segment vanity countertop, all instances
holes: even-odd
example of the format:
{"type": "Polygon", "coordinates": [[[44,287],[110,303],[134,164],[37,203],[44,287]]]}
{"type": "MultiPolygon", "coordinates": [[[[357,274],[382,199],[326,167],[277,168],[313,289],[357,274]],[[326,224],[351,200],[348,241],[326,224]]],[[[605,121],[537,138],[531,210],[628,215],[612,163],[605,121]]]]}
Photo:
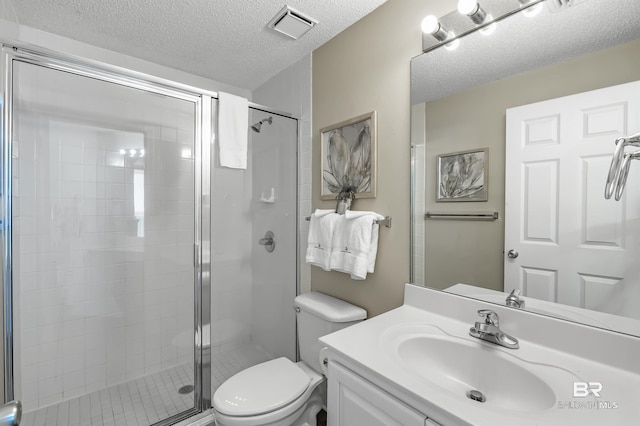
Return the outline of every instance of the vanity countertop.
{"type": "Polygon", "coordinates": [[[538,425],[635,425],[640,417],[640,369],[637,356],[640,352],[640,339],[633,337],[533,314],[407,284],[405,291],[405,304],[401,307],[320,339],[335,356],[334,360],[343,361],[357,373],[415,409],[444,425],[538,425]],[[468,333],[470,327],[479,319],[476,312],[480,309],[490,309],[500,314],[500,328],[520,340],[520,349],[509,349],[471,337],[468,333]],[[486,395],[486,402],[475,401],[465,396],[465,389],[475,386],[486,395]],[[582,397],[585,387],[595,389],[588,396],[582,397]]]}

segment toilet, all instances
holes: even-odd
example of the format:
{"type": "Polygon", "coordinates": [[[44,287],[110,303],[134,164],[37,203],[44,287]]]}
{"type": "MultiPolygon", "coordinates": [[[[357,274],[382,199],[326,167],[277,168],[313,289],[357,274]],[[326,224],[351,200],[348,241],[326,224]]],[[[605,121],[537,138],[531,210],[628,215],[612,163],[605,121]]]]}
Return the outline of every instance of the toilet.
{"type": "Polygon", "coordinates": [[[294,307],[297,313],[297,328],[301,362],[295,363],[284,357],[279,358],[253,366],[238,373],[227,380],[218,388],[213,397],[213,406],[217,426],[315,426],[317,414],[326,402],[326,386],[323,373],[326,369],[322,355],[323,348],[318,338],[347,327],[365,319],[367,314],[364,309],[322,293],[310,292],[295,297],[294,307]]]}

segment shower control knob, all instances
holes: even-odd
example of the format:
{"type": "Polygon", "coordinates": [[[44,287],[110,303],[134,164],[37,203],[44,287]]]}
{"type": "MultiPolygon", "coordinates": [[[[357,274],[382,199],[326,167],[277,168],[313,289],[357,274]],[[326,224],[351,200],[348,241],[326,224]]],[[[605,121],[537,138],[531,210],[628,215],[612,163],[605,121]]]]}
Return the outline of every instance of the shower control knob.
{"type": "Polygon", "coordinates": [[[510,249],[507,254],[508,258],[513,259],[517,258],[519,256],[519,252],[516,250],[510,249]]]}
{"type": "Polygon", "coordinates": [[[264,246],[266,250],[266,251],[270,253],[274,251],[275,247],[276,244],[274,239],[274,235],[272,231],[267,231],[265,234],[264,238],[261,238],[258,242],[258,244],[264,246]]]}

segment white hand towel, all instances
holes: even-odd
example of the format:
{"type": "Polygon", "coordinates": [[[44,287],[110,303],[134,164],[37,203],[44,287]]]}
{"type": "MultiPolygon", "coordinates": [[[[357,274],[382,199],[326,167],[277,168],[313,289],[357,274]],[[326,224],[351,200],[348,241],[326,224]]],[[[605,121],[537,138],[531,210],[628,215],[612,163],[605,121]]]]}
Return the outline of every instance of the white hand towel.
{"type": "Polygon", "coordinates": [[[240,169],[247,169],[248,122],[248,100],[244,98],[227,93],[219,92],[218,131],[218,138],[220,165],[226,167],[240,169]]]}
{"type": "Polygon", "coordinates": [[[374,273],[375,262],[377,257],[378,244],[379,232],[379,225],[375,221],[384,219],[384,217],[375,212],[369,211],[355,211],[349,210],[345,212],[345,217],[349,220],[358,218],[363,216],[372,215],[374,216],[374,221],[373,221],[371,237],[370,248],[368,256],[368,262],[367,273],[374,273]]]}
{"type": "Polygon", "coordinates": [[[373,273],[377,251],[379,225],[374,222],[385,218],[374,212],[367,212],[347,211],[342,220],[337,223],[334,234],[330,265],[333,270],[349,273],[354,280],[364,280],[368,272],[373,273]]]}
{"type": "Polygon", "coordinates": [[[311,216],[310,221],[307,252],[305,258],[306,262],[328,271],[330,270],[329,264],[331,256],[332,241],[336,224],[341,217],[332,210],[323,210],[317,209],[311,216]]]}

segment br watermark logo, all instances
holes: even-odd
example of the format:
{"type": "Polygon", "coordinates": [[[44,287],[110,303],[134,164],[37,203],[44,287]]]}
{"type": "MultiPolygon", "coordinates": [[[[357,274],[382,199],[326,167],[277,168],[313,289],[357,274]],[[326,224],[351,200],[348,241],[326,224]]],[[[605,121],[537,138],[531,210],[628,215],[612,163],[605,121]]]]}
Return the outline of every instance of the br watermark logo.
{"type": "Polygon", "coordinates": [[[582,397],[587,397],[591,394],[596,397],[600,398],[600,393],[603,388],[602,382],[573,382],[573,398],[582,397]]]}
{"type": "Polygon", "coordinates": [[[586,409],[599,410],[618,409],[618,403],[613,401],[609,401],[601,399],[604,387],[602,383],[598,381],[586,382],[578,381],[573,383],[573,396],[574,400],[557,402],[557,408],[562,409],[586,409]]]}

